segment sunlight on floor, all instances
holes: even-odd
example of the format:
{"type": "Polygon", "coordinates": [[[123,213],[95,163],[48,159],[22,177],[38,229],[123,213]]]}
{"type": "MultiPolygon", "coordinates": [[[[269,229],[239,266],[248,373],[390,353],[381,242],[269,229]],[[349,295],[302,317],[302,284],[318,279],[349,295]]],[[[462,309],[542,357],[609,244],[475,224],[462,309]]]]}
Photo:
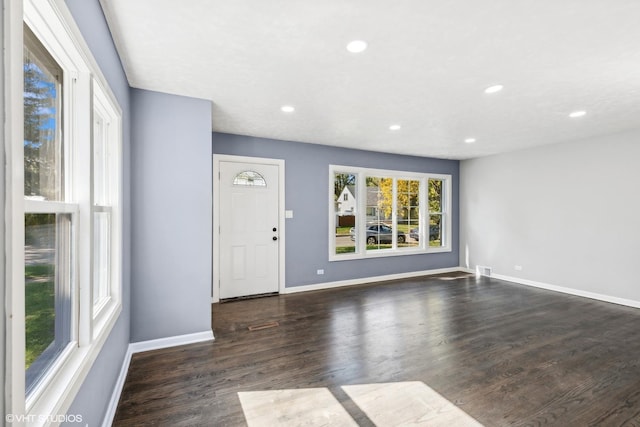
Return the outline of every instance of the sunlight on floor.
{"type": "MultiPolygon", "coordinates": [[[[479,427],[483,426],[459,408],[422,382],[405,382],[355,385],[342,386],[343,390],[377,427],[414,426],[479,427]]],[[[357,424],[327,388],[312,388],[265,391],[239,392],[238,395],[249,427],[284,426],[288,427],[301,426],[315,427],[326,426],[357,426],[357,424]]]]}
{"type": "Polygon", "coordinates": [[[304,426],[313,427],[318,426],[337,427],[341,426],[348,427],[353,426],[357,427],[357,424],[327,388],[313,388],[309,389],[298,389],[243,392],[238,393],[245,418],[249,427],[285,426],[290,427],[304,426]]]}
{"type": "Polygon", "coordinates": [[[405,426],[452,426],[461,427],[482,426],[478,422],[452,403],[422,382],[409,382],[387,383],[342,386],[342,388],[377,427],[405,426]]]}

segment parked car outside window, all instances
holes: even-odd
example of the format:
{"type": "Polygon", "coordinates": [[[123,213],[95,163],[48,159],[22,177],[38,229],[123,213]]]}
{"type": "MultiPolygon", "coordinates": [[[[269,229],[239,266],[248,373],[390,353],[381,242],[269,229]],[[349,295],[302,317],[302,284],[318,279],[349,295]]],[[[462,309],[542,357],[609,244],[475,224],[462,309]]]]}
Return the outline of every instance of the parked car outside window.
{"type": "MultiPolygon", "coordinates": [[[[366,242],[370,245],[380,243],[392,243],[393,229],[385,224],[370,224],[366,226],[366,242]]],[[[406,239],[405,233],[401,231],[397,231],[397,243],[405,243],[406,239]]],[[[356,234],[355,232],[355,228],[350,228],[350,237],[352,241],[355,241],[356,234]]]]}
{"type": "MultiPolygon", "coordinates": [[[[436,225],[431,225],[429,228],[429,240],[435,240],[439,239],[440,235],[440,231],[438,226],[436,225]]],[[[419,241],[419,235],[420,237],[419,228],[414,228],[412,229],[411,229],[409,234],[410,238],[415,239],[413,240],[419,241]]]]}

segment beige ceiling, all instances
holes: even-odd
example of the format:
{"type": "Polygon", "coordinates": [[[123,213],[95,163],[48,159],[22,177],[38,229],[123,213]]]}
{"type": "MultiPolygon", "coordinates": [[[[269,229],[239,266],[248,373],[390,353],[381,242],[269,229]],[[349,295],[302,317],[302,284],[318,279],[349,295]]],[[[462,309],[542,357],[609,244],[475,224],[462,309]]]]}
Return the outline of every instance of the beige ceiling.
{"type": "Polygon", "coordinates": [[[182,0],[102,0],[102,4],[131,87],[212,100],[214,131],[405,154],[462,159],[640,128],[640,0],[182,0]],[[368,42],[368,49],[358,55],[346,51],[347,42],[358,39],[368,42]],[[483,90],[492,84],[504,84],[504,90],[489,96],[483,90]],[[586,116],[572,120],[567,114],[584,109],[586,116]],[[279,110],[285,103],[297,109],[288,115],[279,110]],[[402,125],[399,131],[388,130],[391,124],[402,125]],[[477,138],[474,144],[463,143],[469,137],[477,138]]]}

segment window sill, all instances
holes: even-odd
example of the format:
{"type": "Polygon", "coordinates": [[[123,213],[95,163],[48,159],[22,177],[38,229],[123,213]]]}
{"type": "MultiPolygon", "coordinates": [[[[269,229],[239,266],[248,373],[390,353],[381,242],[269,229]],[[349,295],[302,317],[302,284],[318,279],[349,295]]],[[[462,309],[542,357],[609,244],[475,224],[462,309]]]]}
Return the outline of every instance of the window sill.
{"type": "Polygon", "coordinates": [[[338,255],[330,254],[329,257],[329,262],[354,260],[371,259],[387,257],[419,255],[426,255],[436,253],[452,252],[452,247],[431,247],[426,249],[388,249],[368,251],[363,254],[358,253],[338,255]]]}
{"type": "MultiPolygon", "coordinates": [[[[25,418],[27,426],[45,426],[59,424],[60,417],[64,416],[74,400],[81,386],[102,349],[122,310],[121,305],[114,304],[109,313],[105,315],[101,325],[96,325],[98,332],[92,344],[84,347],[76,347],[70,350],[69,354],[65,355],[60,365],[50,379],[37,387],[26,401],[27,413],[25,418]]],[[[67,414],[80,416],[83,414],[67,414]]]]}

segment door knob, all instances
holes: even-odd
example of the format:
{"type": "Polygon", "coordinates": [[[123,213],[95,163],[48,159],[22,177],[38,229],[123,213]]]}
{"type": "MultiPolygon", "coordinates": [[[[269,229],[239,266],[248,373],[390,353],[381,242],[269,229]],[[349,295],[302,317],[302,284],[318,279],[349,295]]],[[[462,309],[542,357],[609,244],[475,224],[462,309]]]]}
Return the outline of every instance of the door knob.
{"type": "Polygon", "coordinates": [[[276,241],[277,239],[278,241],[278,237],[277,236],[273,236],[272,240],[276,241]]]}

